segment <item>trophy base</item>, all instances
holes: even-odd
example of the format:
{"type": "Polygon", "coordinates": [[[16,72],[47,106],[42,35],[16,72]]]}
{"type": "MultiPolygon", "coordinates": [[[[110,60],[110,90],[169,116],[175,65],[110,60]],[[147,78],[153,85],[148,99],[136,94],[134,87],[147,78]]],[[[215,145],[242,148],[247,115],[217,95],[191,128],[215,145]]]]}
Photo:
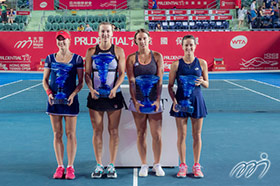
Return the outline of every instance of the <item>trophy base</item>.
{"type": "Polygon", "coordinates": [[[175,109],[180,111],[181,112],[186,112],[192,114],[194,110],[194,107],[192,106],[185,106],[177,104],[175,105],[175,109]]]}
{"type": "Polygon", "coordinates": [[[111,92],[111,90],[109,89],[99,89],[98,92],[99,93],[98,97],[104,98],[108,98],[111,92]]]}
{"type": "Polygon", "coordinates": [[[67,105],[69,102],[66,98],[64,99],[52,99],[51,102],[53,104],[62,104],[67,105]]]}
{"type": "Polygon", "coordinates": [[[140,112],[143,113],[149,114],[150,113],[154,112],[156,108],[156,106],[152,105],[154,106],[149,105],[145,105],[141,107],[140,108],[140,112]]]}

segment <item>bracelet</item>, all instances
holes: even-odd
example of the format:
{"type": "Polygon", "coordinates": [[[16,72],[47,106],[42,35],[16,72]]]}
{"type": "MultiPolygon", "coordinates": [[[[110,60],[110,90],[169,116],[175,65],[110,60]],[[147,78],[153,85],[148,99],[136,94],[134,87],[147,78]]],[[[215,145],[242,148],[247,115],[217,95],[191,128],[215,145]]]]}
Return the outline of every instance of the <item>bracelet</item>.
{"type": "Polygon", "coordinates": [[[51,89],[47,89],[46,92],[48,96],[51,94],[52,94],[52,90],[51,89]]]}

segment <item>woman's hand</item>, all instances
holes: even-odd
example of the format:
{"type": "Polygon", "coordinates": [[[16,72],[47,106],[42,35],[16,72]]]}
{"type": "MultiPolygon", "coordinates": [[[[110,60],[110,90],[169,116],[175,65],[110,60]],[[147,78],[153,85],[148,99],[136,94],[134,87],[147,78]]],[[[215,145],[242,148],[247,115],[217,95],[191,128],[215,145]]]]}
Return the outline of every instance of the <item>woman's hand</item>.
{"type": "Polygon", "coordinates": [[[141,113],[140,108],[141,107],[145,106],[137,101],[135,102],[134,103],[135,108],[137,112],[137,113],[141,113]]]}
{"type": "Polygon", "coordinates": [[[199,85],[203,84],[204,81],[202,76],[200,76],[197,80],[196,78],[195,85],[196,86],[201,86],[199,85]]]}
{"type": "Polygon", "coordinates": [[[96,100],[97,99],[99,98],[99,93],[94,89],[93,89],[89,92],[91,92],[91,97],[96,100]]]}
{"type": "Polygon", "coordinates": [[[155,111],[156,113],[159,109],[160,105],[160,100],[158,100],[154,101],[155,102],[151,105],[153,106],[156,106],[155,111]]]}
{"type": "Polygon", "coordinates": [[[72,105],[75,95],[75,93],[72,93],[69,97],[67,101],[68,101],[67,105],[69,106],[72,105]]]}
{"type": "Polygon", "coordinates": [[[180,111],[175,108],[175,107],[178,103],[176,99],[174,99],[173,103],[173,107],[172,108],[174,112],[178,112],[180,111]]]}
{"type": "Polygon", "coordinates": [[[110,92],[110,95],[108,97],[111,99],[116,97],[116,89],[113,88],[110,92]]]}
{"type": "Polygon", "coordinates": [[[48,99],[49,104],[52,106],[53,105],[52,100],[54,99],[53,94],[49,94],[48,99]]]}

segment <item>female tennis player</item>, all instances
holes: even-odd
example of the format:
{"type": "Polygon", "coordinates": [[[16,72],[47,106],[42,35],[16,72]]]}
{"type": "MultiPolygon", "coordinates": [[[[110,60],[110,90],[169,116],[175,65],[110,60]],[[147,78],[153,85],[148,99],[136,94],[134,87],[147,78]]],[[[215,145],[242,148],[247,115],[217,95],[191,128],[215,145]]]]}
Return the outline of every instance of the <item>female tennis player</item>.
{"type": "Polygon", "coordinates": [[[68,164],[65,177],[67,179],[75,179],[74,168],[73,166],[76,153],[77,146],[76,135],[76,128],[77,116],[79,112],[78,92],[82,89],[83,85],[83,61],[82,57],[76,54],[72,53],[69,49],[71,41],[70,33],[66,30],[61,30],[56,33],[56,40],[58,51],[55,53],[48,55],[45,61],[45,64],[43,80],[43,86],[48,96],[48,102],[47,113],[49,114],[53,130],[54,135],[54,139],[53,143],[57,161],[58,165],[57,169],[53,176],[56,179],[60,179],[64,177],[65,169],[63,165],[64,149],[64,144],[62,140],[63,132],[63,118],[65,121],[65,131],[67,138],[67,148],[68,164]],[[66,95],[68,103],[66,104],[52,104],[58,91],[57,77],[60,76],[56,73],[56,69],[59,65],[63,66],[63,65],[72,67],[67,73],[64,78],[67,77],[64,84],[63,91],[66,95]],[[75,82],[78,76],[78,84],[75,82]],[[50,77],[50,83],[48,82],[50,77]]]}
{"type": "Polygon", "coordinates": [[[169,79],[168,90],[173,103],[170,111],[170,115],[176,118],[177,132],[178,137],[177,140],[177,146],[181,164],[180,164],[178,173],[176,177],[186,177],[187,173],[186,156],[186,143],[185,143],[187,132],[187,123],[189,117],[191,120],[192,126],[193,146],[194,162],[193,169],[194,177],[203,177],[200,164],[199,165],[202,142],[201,139],[201,134],[203,119],[207,115],[207,111],[205,103],[201,92],[200,85],[208,89],[209,84],[208,77],[208,70],[207,63],[205,60],[195,57],[194,53],[197,45],[194,36],[190,35],[183,36],[182,44],[182,48],[184,52],[184,56],[179,60],[172,63],[171,68],[169,75],[169,79]],[[183,87],[179,79],[179,75],[193,75],[198,77],[195,82],[195,88],[190,96],[190,100],[194,109],[193,113],[184,112],[176,110],[175,105],[179,102],[184,98],[183,87]],[[177,81],[178,87],[176,94],[173,90],[175,80],[177,81]]]}

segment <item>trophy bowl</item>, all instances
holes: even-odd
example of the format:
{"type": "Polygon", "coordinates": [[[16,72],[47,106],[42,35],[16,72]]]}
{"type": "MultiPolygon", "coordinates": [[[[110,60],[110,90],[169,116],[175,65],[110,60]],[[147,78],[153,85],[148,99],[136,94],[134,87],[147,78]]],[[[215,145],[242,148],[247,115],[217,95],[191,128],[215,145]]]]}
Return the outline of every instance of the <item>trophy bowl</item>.
{"type": "Polygon", "coordinates": [[[51,100],[51,103],[54,104],[67,104],[69,103],[66,95],[63,91],[63,90],[65,83],[65,82],[69,75],[69,71],[72,69],[73,65],[69,63],[59,63],[55,62],[57,63],[52,63],[51,69],[56,73],[56,82],[58,86],[58,88],[57,92],[54,96],[54,99],[51,100]]]}
{"type": "Polygon", "coordinates": [[[143,113],[150,113],[154,111],[155,111],[156,107],[154,104],[152,107],[153,102],[149,99],[150,92],[154,85],[155,84],[159,81],[159,77],[155,75],[140,75],[135,78],[136,83],[140,88],[141,92],[143,93],[144,99],[144,100],[139,103],[145,105],[140,107],[140,111],[143,113]]]}
{"type": "Polygon", "coordinates": [[[175,105],[175,109],[180,111],[182,112],[186,112],[192,114],[194,110],[194,106],[193,108],[192,103],[190,100],[190,97],[195,87],[195,81],[196,81],[198,77],[193,75],[180,75],[179,78],[179,80],[182,86],[184,94],[184,96],[183,100],[180,100],[178,104],[175,105]]]}
{"type": "Polygon", "coordinates": [[[108,71],[109,62],[110,64],[115,57],[114,55],[106,53],[102,53],[104,54],[100,54],[92,56],[92,58],[94,61],[96,65],[97,71],[98,69],[98,73],[100,80],[101,84],[99,88],[97,90],[99,93],[99,97],[107,97],[110,95],[111,89],[106,83],[107,79],[108,71]]]}

